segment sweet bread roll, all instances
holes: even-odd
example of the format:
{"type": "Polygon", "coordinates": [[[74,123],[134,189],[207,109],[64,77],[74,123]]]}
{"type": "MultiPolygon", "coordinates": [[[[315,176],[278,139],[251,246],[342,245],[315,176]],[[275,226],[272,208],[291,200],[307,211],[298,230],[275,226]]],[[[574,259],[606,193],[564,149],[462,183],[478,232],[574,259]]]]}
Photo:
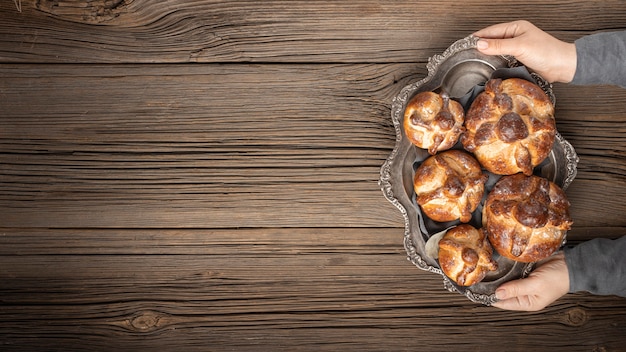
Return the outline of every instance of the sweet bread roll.
{"type": "Polygon", "coordinates": [[[425,215],[431,219],[440,222],[452,221],[458,219],[462,222],[469,222],[474,211],[482,199],[484,192],[484,185],[488,176],[482,172],[480,165],[471,155],[464,151],[458,150],[450,150],[428,157],[417,169],[414,178],[414,188],[416,195],[416,200],[425,215]]]}
{"type": "Polygon", "coordinates": [[[415,145],[420,148],[427,149],[429,154],[433,155],[440,151],[449,149],[456,144],[463,130],[464,114],[464,110],[461,104],[456,101],[451,99],[445,94],[439,94],[429,91],[419,93],[410,100],[405,110],[403,126],[408,139],[415,145]]]}
{"type": "Polygon", "coordinates": [[[483,209],[483,227],[487,232],[489,240],[497,252],[501,255],[516,261],[525,262],[535,262],[546,258],[556,251],[562,244],[567,230],[571,229],[572,221],[569,214],[569,203],[564,192],[555,184],[541,177],[517,174],[502,177],[495,185],[487,197],[483,209]]]}
{"type": "Polygon", "coordinates": [[[555,139],[556,129],[554,117],[554,108],[548,97],[539,86],[523,79],[514,78],[504,80],[498,79],[491,79],[486,84],[484,92],[478,95],[469,108],[465,120],[465,126],[466,130],[460,139],[465,149],[474,154],[483,167],[494,174],[509,175],[521,172],[527,175],[531,175],[534,167],[540,164],[548,155],[552,148],[555,139]]]}
{"type": "Polygon", "coordinates": [[[470,286],[483,280],[487,273],[498,269],[498,265],[492,258],[493,251],[483,230],[479,230],[468,224],[462,224],[447,231],[439,243],[439,252],[438,257],[439,263],[444,274],[461,286],[470,286]]]}

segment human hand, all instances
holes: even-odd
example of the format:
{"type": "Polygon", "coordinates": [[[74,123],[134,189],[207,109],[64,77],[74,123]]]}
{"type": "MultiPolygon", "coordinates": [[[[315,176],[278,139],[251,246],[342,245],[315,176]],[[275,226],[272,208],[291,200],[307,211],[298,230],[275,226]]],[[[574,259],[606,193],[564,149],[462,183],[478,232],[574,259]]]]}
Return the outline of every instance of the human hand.
{"type": "Polygon", "coordinates": [[[485,28],[474,33],[480,39],[477,44],[477,49],[486,55],[511,55],[526,66],[533,70],[550,82],[571,82],[575,74],[577,61],[575,45],[560,40],[543,31],[528,21],[520,21],[498,24],[485,28]]]}
{"type": "Polygon", "coordinates": [[[510,281],[501,285],[496,291],[497,302],[492,305],[498,308],[507,310],[530,311],[539,311],[555,301],[569,291],[569,275],[563,252],[559,252],[537,264],[537,268],[531,272],[527,278],[510,281]]]}

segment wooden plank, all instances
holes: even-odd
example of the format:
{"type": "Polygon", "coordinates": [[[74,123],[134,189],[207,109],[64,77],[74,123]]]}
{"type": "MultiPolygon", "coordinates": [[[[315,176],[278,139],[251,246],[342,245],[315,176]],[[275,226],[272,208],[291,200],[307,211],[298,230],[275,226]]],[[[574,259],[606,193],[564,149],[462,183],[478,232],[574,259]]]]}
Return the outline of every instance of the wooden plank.
{"type": "MultiPolygon", "coordinates": [[[[0,224],[5,227],[121,228],[346,227],[402,227],[403,221],[398,210],[384,199],[378,185],[380,167],[395,145],[395,133],[389,117],[391,99],[404,86],[423,77],[424,69],[412,64],[320,65],[233,65],[35,65],[3,65],[0,69],[0,209],[0,224]]],[[[579,174],[568,191],[576,227],[624,227],[626,168],[624,133],[626,91],[617,88],[559,86],[557,110],[558,127],[580,155],[579,174]]]]}
{"type": "Polygon", "coordinates": [[[306,254],[311,252],[338,253],[357,250],[364,255],[372,253],[380,254],[399,253],[404,256],[403,242],[404,230],[400,228],[293,228],[194,229],[159,230],[141,229],[26,229],[0,228],[0,255],[164,255],[224,255],[233,254],[234,248],[240,255],[289,255],[306,254]]]}
{"type": "MultiPolygon", "coordinates": [[[[87,229],[0,228],[0,256],[99,255],[231,255],[265,256],[292,255],[320,252],[335,254],[358,250],[362,254],[391,254],[406,256],[403,246],[404,228],[272,228],[210,229],[87,229]]],[[[568,240],[571,245],[587,239],[597,237],[616,238],[624,234],[624,227],[593,227],[587,228],[577,227],[568,233],[568,240]]]]}
{"type": "Polygon", "coordinates": [[[624,29],[626,21],[626,4],[618,0],[605,1],[601,4],[580,0],[541,1],[499,1],[497,5],[483,0],[466,1],[462,7],[455,1],[407,1],[397,2],[363,1],[265,1],[261,3],[254,1],[187,1],[182,4],[177,0],[154,1],[144,0],[21,0],[21,13],[17,10],[13,1],[1,1],[0,6],[0,62],[107,62],[111,63],[130,62],[279,62],[425,62],[428,57],[440,53],[453,42],[487,25],[512,20],[511,14],[520,14],[564,40],[573,40],[592,31],[624,29]]]}
{"type": "Polygon", "coordinates": [[[251,66],[124,67],[63,67],[49,66],[47,71],[39,66],[3,69],[2,125],[3,185],[7,186],[2,207],[11,211],[2,215],[4,226],[120,226],[143,227],[158,217],[158,227],[209,227],[256,226],[269,223],[280,224],[282,219],[292,226],[326,226],[338,215],[343,226],[358,225],[379,210],[362,208],[364,199],[357,195],[364,191],[398,220],[399,216],[383,198],[377,184],[379,169],[394,143],[389,120],[379,118],[389,113],[385,103],[375,96],[391,97],[395,77],[406,83],[407,73],[393,71],[410,67],[363,66],[359,69],[351,66],[301,67],[251,66]],[[103,219],[102,213],[115,217],[137,212],[133,219],[103,219]],[[372,81],[389,81],[369,92],[372,81]],[[32,219],[32,206],[46,208],[32,219]],[[337,92],[331,76],[343,87],[337,92]],[[316,221],[302,222],[306,213],[316,221]],[[189,207],[194,198],[202,203],[189,207]],[[255,215],[255,208],[267,210],[255,215]],[[159,210],[167,207],[167,215],[159,210]]]}
{"type": "MultiPolygon", "coordinates": [[[[195,254],[164,255],[100,254],[1,255],[0,343],[3,348],[43,349],[47,346],[76,350],[145,349],[156,345],[161,350],[235,349],[240,350],[336,350],[338,346],[371,350],[403,350],[452,348],[523,351],[538,345],[560,351],[578,351],[600,348],[613,351],[621,348],[626,327],[626,302],[622,299],[579,294],[566,296],[540,314],[506,312],[472,303],[462,296],[445,291],[438,275],[419,270],[404,259],[401,250],[386,250],[389,239],[382,238],[383,248],[371,245],[368,250],[352,246],[359,240],[334,235],[329,246],[312,245],[310,230],[293,230],[291,240],[279,239],[269,247],[255,248],[254,244],[235,246],[227,253],[213,243],[195,254]]],[[[378,229],[369,229],[363,236],[366,245],[378,236],[378,229]]]]}

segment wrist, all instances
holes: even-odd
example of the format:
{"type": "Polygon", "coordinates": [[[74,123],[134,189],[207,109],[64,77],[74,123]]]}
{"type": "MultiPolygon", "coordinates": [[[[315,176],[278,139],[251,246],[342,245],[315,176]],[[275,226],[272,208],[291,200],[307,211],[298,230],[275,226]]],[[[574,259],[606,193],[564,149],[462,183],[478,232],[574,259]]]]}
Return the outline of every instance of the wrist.
{"type": "Polygon", "coordinates": [[[560,52],[560,57],[559,68],[557,77],[556,81],[564,83],[570,83],[573,79],[575,75],[577,66],[577,58],[576,47],[574,43],[563,43],[562,48],[558,49],[560,52]]]}
{"type": "Polygon", "coordinates": [[[559,296],[569,293],[570,282],[569,273],[563,250],[559,252],[555,253],[552,260],[555,264],[555,268],[559,274],[558,278],[554,284],[558,287],[559,296]]]}

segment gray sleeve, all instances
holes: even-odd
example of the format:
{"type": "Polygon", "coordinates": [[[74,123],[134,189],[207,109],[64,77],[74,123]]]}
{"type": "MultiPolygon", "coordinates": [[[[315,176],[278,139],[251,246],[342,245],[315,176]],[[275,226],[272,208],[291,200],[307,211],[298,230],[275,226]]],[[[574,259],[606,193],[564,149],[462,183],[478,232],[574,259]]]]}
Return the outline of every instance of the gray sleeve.
{"type": "MultiPolygon", "coordinates": [[[[570,292],[586,291],[597,295],[615,295],[626,297],[626,235],[616,240],[598,238],[582,243],[576,247],[564,249],[565,257],[569,273],[570,287],[570,292]]],[[[577,55],[577,66],[575,75],[571,83],[579,85],[604,84],[616,85],[626,88],[626,31],[600,33],[580,38],[575,42],[577,55]]]]}
{"type": "Polygon", "coordinates": [[[626,236],[622,236],[621,238],[614,240],[602,238],[598,238],[582,243],[577,246],[564,249],[565,258],[569,273],[570,287],[569,293],[584,291],[599,295],[615,295],[626,297],[626,236]]]}
{"type": "Polygon", "coordinates": [[[571,83],[579,85],[590,85],[594,84],[615,85],[626,88],[626,31],[618,32],[604,32],[582,37],[575,41],[577,57],[577,65],[575,75],[571,83]]]}

